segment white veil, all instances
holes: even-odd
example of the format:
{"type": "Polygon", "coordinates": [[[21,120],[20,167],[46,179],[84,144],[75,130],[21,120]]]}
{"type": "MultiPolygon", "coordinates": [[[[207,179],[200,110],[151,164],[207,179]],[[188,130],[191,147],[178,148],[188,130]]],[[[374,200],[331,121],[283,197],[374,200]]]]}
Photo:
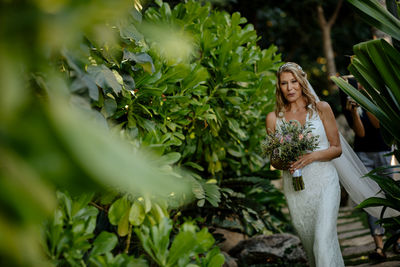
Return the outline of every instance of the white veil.
{"type": "MultiPolygon", "coordinates": [[[[340,157],[332,160],[339,175],[340,182],[354,202],[358,204],[370,197],[378,197],[385,198],[378,184],[370,178],[362,178],[368,171],[364,165],[350,146],[343,136],[339,132],[342,149],[342,153],[340,157]]],[[[375,217],[380,218],[382,207],[371,207],[364,209],[370,214],[375,217]]],[[[393,209],[387,208],[383,217],[390,217],[397,216],[400,214],[393,209]]],[[[310,83],[308,82],[309,88],[319,102],[319,99],[310,83]]]]}

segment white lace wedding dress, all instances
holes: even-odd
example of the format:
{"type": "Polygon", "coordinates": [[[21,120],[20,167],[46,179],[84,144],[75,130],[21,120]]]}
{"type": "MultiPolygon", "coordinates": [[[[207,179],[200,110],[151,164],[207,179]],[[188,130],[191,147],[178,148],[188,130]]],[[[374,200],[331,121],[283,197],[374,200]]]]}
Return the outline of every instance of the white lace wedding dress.
{"type": "MultiPolygon", "coordinates": [[[[302,171],[305,189],[301,191],[294,191],[292,183],[292,177],[289,171],[283,171],[283,177],[284,193],[287,200],[292,222],[299,236],[306,251],[310,266],[325,267],[337,267],[344,266],[344,264],[338,240],[336,224],[340,201],[340,190],[338,174],[334,165],[330,160],[326,162],[314,162],[304,167],[302,171]]],[[[318,114],[315,110],[312,116],[307,115],[306,121],[310,121],[313,128],[312,133],[319,136],[319,146],[316,150],[322,150],[329,147],[329,142],[326,135],[323,124],[318,114]]],[[[283,119],[277,118],[277,129],[280,125],[283,119]]]]}

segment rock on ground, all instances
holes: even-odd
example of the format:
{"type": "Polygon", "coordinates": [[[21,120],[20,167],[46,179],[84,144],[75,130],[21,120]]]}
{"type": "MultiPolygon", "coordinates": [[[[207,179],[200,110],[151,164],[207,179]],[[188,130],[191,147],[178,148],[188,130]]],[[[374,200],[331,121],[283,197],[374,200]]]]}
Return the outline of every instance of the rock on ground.
{"type": "Polygon", "coordinates": [[[285,234],[262,235],[253,237],[242,241],[228,252],[230,255],[238,259],[239,266],[255,264],[276,263],[288,262],[305,263],[306,261],[306,256],[301,244],[300,239],[294,235],[285,233],[285,234]]]}

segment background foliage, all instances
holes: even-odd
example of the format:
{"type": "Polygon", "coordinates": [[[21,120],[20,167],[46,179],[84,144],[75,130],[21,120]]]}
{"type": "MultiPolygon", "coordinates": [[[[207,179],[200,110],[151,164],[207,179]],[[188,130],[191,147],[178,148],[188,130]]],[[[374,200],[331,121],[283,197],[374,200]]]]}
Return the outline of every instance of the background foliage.
{"type": "MultiPolygon", "coordinates": [[[[322,1],[318,0],[296,1],[287,0],[281,1],[239,1],[223,1],[223,4],[214,4],[232,12],[238,11],[250,21],[254,26],[258,34],[261,38],[259,44],[262,48],[267,47],[270,43],[274,43],[277,47],[282,56],[283,61],[293,61],[299,63],[307,73],[311,83],[318,94],[322,99],[329,102],[334,110],[336,115],[341,111],[339,101],[339,97],[334,92],[331,96],[327,89],[330,82],[326,76],[326,60],[323,55],[322,38],[322,33],[318,23],[317,5],[321,4],[325,12],[325,16],[329,18],[333,12],[338,1],[322,1]]],[[[356,43],[370,39],[371,35],[370,27],[362,20],[360,15],[353,10],[349,4],[345,1],[341,8],[337,19],[332,28],[331,36],[335,54],[335,60],[338,73],[343,74],[347,73],[347,66],[350,60],[349,56],[352,54],[352,45],[356,43]]]]}
{"type": "MultiPolygon", "coordinates": [[[[143,23],[139,13],[133,13],[127,21],[118,25],[121,42],[112,46],[101,46],[93,40],[87,40],[87,47],[78,54],[87,53],[85,57],[78,57],[68,52],[62,67],[72,79],[73,92],[103,114],[110,125],[119,130],[139,147],[145,147],[162,158],[160,164],[176,164],[189,170],[193,180],[193,191],[198,200],[197,206],[202,207],[206,201],[216,208],[221,199],[220,187],[224,185],[224,179],[239,177],[238,183],[257,172],[262,177],[276,178],[277,174],[264,170],[265,162],[260,156],[259,146],[264,134],[264,115],[273,108],[274,74],[280,60],[274,46],[262,51],[256,44],[257,36],[251,25],[239,26],[247,21],[237,13],[230,15],[225,12],[213,11],[209,4],[203,5],[193,0],[170,9],[168,4],[159,2],[159,7],[151,7],[146,10],[143,23]],[[182,48],[162,32],[166,32],[170,35],[176,32],[194,46],[193,50],[181,48],[189,53],[181,58],[165,52],[173,45],[182,48]],[[87,85],[88,81],[100,88],[98,98],[87,85]],[[165,41],[165,46],[159,47],[159,33],[165,41]],[[137,29],[151,33],[147,39],[137,29]]],[[[266,209],[262,207],[262,220],[255,210],[250,209],[252,215],[245,216],[244,223],[253,216],[258,225],[256,232],[267,228],[271,231],[277,231],[279,223],[273,223],[266,209]]],[[[240,186],[235,188],[240,191],[225,190],[223,204],[240,196],[244,202],[250,199],[240,186]]],[[[278,217],[284,218],[279,212],[283,202],[282,194],[275,192],[275,197],[263,199],[275,204],[278,217]]],[[[268,192],[273,189],[266,180],[262,188],[268,192]]],[[[258,207],[267,206],[263,203],[258,207]]],[[[256,181],[253,186],[260,184],[256,181]]]]}

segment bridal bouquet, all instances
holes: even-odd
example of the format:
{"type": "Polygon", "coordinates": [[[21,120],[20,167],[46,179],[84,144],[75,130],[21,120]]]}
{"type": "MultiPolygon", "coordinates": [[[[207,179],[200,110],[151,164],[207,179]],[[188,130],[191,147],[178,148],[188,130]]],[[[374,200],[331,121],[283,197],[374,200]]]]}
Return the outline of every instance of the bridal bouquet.
{"type": "MultiPolygon", "coordinates": [[[[288,170],[291,163],[296,161],[298,157],[308,152],[312,151],[318,147],[318,136],[314,136],[312,133],[312,129],[310,123],[308,122],[303,126],[296,120],[290,120],[289,122],[283,121],[281,125],[276,129],[275,133],[269,133],[266,138],[262,143],[262,148],[264,155],[269,155],[271,163],[274,168],[282,170],[288,170]]],[[[297,170],[293,175],[293,183],[295,191],[304,190],[304,183],[301,174],[301,170],[297,170]]]]}

